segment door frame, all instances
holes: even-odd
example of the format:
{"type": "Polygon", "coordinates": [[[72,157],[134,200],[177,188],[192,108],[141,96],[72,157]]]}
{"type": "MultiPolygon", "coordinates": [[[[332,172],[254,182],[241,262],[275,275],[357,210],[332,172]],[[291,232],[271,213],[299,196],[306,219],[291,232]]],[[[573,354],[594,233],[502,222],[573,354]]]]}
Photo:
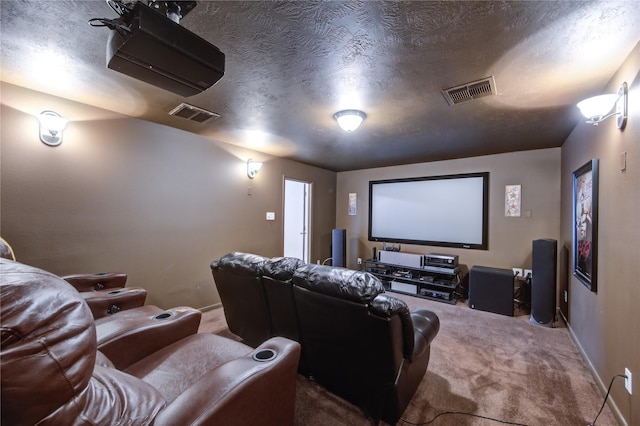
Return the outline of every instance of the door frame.
{"type": "Polygon", "coordinates": [[[312,213],[313,209],[313,182],[302,179],[287,176],[283,174],[282,189],[282,210],[283,214],[282,233],[282,249],[281,251],[284,256],[285,234],[285,221],[287,220],[285,211],[286,189],[286,181],[293,181],[302,183],[306,185],[307,194],[306,198],[307,200],[306,204],[307,212],[306,230],[307,236],[306,247],[303,248],[306,252],[307,259],[301,259],[308,263],[312,260],[311,251],[313,235],[312,236],[313,217],[312,213]]]}

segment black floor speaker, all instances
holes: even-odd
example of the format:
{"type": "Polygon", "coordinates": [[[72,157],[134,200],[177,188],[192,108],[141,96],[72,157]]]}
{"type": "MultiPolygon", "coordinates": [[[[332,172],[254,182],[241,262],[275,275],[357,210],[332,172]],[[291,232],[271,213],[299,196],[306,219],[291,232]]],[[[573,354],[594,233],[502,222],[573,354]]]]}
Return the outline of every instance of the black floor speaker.
{"type": "Polygon", "coordinates": [[[512,270],[480,266],[472,266],[469,272],[469,288],[468,303],[471,308],[510,316],[514,316],[514,276],[512,270]]]}
{"type": "Polygon", "coordinates": [[[555,319],[556,305],[557,251],[557,241],[552,239],[538,239],[533,241],[532,246],[532,270],[531,293],[531,312],[530,323],[548,327],[552,327],[555,319]]]}
{"type": "Polygon", "coordinates": [[[332,266],[346,267],[346,229],[332,229],[332,266]]]}

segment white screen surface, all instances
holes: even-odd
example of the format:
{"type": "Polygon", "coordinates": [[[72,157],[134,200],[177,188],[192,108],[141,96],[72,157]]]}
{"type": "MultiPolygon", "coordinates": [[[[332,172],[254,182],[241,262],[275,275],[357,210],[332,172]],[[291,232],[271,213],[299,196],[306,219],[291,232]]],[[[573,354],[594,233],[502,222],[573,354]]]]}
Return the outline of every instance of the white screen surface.
{"type": "Polygon", "coordinates": [[[488,173],[479,174],[435,177],[403,180],[377,181],[370,182],[370,206],[369,239],[378,241],[407,242],[419,244],[485,248],[486,244],[486,195],[488,173]]]}

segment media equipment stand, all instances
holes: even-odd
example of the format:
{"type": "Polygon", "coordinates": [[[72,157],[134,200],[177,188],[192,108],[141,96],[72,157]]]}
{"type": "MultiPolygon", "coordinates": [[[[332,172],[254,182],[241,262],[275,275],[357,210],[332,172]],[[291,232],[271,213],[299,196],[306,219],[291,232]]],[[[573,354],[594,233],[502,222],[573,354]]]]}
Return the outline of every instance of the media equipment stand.
{"type": "Polygon", "coordinates": [[[461,282],[460,269],[456,266],[452,268],[428,265],[424,266],[407,266],[382,262],[375,258],[365,260],[365,271],[373,274],[381,280],[386,290],[456,305],[455,291],[461,282]]]}

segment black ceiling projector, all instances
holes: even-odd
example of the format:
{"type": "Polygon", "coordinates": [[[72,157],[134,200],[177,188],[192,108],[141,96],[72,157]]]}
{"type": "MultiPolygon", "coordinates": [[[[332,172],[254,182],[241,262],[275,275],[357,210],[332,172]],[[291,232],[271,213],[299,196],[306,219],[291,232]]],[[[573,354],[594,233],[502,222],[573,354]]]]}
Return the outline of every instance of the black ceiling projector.
{"type": "Polygon", "coordinates": [[[185,28],[168,17],[138,1],[129,12],[121,16],[111,30],[107,46],[107,66],[111,69],[174,93],[184,96],[191,96],[202,92],[212,86],[224,75],[225,55],[215,46],[185,28]]]}

